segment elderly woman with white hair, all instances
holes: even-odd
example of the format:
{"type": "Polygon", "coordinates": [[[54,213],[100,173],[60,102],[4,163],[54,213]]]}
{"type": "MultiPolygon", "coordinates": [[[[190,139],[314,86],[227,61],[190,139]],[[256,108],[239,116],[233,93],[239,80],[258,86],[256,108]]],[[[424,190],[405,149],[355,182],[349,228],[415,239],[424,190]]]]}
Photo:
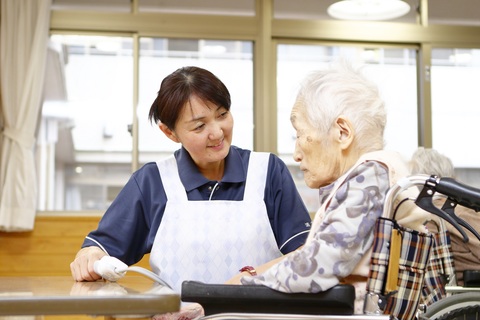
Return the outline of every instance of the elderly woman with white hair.
{"type": "MultiPolygon", "coordinates": [[[[321,207],[316,214],[307,241],[303,247],[281,258],[256,268],[259,275],[239,274],[228,283],[235,283],[263,285],[284,292],[317,292],[324,291],[340,283],[352,283],[356,288],[355,314],[362,313],[366,281],[368,277],[375,222],[382,214],[387,191],[398,179],[409,175],[407,164],[398,153],[384,150],[384,130],[386,123],[386,113],[384,103],[379,94],[377,86],[368,80],[360,71],[346,64],[311,73],[303,82],[291,112],[291,122],[296,132],[296,144],[293,156],[303,172],[306,184],[311,188],[319,189],[321,207]]],[[[417,209],[413,203],[407,202],[399,208],[395,219],[402,225],[420,231],[425,231],[423,223],[427,218],[427,213],[417,209]]]]}

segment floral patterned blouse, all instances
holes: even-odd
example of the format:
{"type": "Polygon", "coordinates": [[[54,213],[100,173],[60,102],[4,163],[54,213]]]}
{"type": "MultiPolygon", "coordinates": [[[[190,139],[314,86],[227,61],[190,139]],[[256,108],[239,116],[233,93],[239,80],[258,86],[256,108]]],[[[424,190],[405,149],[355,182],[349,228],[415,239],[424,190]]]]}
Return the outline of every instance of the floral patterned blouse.
{"type": "Polygon", "coordinates": [[[388,169],[379,161],[369,161],[359,164],[356,168],[346,173],[347,177],[338,179],[335,183],[319,189],[321,203],[330,200],[326,205],[323,217],[317,216],[315,220],[321,219],[312,226],[307,242],[303,247],[273,266],[261,275],[255,276],[244,276],[241,280],[241,284],[254,284],[267,286],[276,290],[284,292],[309,292],[314,293],[326,290],[338,284],[342,279],[351,274],[361,259],[368,251],[372,245],[374,237],[374,226],[376,219],[382,215],[385,196],[390,186],[388,169]]]}

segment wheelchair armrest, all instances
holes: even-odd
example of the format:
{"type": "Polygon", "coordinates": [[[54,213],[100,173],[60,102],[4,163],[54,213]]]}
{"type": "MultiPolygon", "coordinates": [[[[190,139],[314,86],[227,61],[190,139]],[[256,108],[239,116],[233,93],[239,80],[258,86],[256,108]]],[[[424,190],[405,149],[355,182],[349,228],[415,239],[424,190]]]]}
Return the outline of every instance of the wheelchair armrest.
{"type": "Polygon", "coordinates": [[[464,287],[480,287],[480,270],[465,270],[464,269],[463,274],[464,287]]]}
{"type": "Polygon", "coordinates": [[[182,283],[181,300],[185,302],[195,302],[202,305],[206,315],[230,312],[265,313],[279,313],[325,315],[351,315],[354,311],[355,290],[352,285],[338,285],[326,291],[317,293],[285,293],[274,290],[264,286],[256,285],[237,285],[215,284],[207,284],[195,281],[185,281],[182,283]]]}

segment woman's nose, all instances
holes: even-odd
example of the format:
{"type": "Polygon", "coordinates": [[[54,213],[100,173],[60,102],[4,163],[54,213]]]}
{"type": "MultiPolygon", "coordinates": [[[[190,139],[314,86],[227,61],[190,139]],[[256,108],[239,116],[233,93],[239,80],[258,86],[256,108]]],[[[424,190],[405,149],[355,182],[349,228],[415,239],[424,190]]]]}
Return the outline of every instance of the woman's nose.
{"type": "Polygon", "coordinates": [[[210,127],[209,139],[211,140],[215,140],[220,138],[223,136],[223,132],[222,127],[218,124],[212,124],[211,129],[210,127]]]}

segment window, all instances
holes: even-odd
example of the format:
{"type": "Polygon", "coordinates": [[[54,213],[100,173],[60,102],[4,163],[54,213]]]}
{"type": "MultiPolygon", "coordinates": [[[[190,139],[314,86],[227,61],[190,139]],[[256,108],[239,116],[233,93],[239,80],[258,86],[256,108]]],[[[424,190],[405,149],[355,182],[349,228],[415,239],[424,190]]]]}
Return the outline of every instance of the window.
{"type": "Polygon", "coordinates": [[[104,210],[113,199],[111,190],[125,183],[130,171],[132,140],[127,128],[132,122],[133,63],[132,38],[71,35],[60,35],[52,35],[46,75],[45,98],[36,154],[39,171],[39,210],[104,210]]]}
{"type": "Polygon", "coordinates": [[[480,81],[480,49],[464,48],[433,48],[432,53],[431,85],[432,89],[432,127],[433,147],[451,159],[455,167],[459,180],[470,185],[480,187],[480,152],[476,151],[477,146],[476,139],[478,135],[477,127],[480,122],[480,95],[477,85],[480,81]]]}
{"type": "Polygon", "coordinates": [[[231,110],[235,120],[233,143],[243,148],[253,149],[253,44],[249,41],[211,40],[195,39],[140,38],[139,79],[139,100],[136,115],[134,97],[134,68],[133,37],[116,37],[54,34],[51,38],[51,45],[45,90],[45,100],[36,154],[39,176],[39,209],[48,211],[105,210],[121,189],[132,173],[133,147],[134,143],[130,129],[137,116],[139,125],[139,153],[140,163],[159,160],[180,147],[167,139],[159,129],[148,122],[148,111],[159,89],[162,79],[177,68],[188,65],[195,65],[209,69],[223,81],[230,91],[232,99],[231,110]]]}
{"type": "Polygon", "coordinates": [[[476,156],[465,156],[465,151],[473,148],[473,142],[465,142],[466,135],[458,136],[461,131],[475,137],[469,126],[477,119],[474,113],[478,67],[478,49],[451,48],[458,45],[479,48],[479,7],[476,0],[406,0],[413,8],[406,16],[387,22],[354,23],[347,21],[329,21],[324,8],[334,0],[247,0],[243,1],[229,0],[52,0],[51,30],[56,38],[51,55],[56,62],[48,72],[48,85],[36,152],[40,187],[39,210],[104,210],[137,166],[169,154],[178,147],[163,136],[157,127],[148,122],[147,113],[164,76],[186,63],[210,68],[226,83],[232,94],[232,109],[235,119],[234,145],[252,149],[254,133],[258,149],[277,151],[290,167],[309,208],[316,208],[317,194],[306,187],[292,158],[293,142],[289,114],[299,80],[312,68],[320,68],[340,55],[346,55],[367,65],[367,71],[380,85],[387,102],[389,116],[386,135],[387,148],[398,150],[409,158],[417,144],[417,89],[416,53],[423,62],[430,53],[429,47],[445,46],[432,51],[432,113],[426,104],[426,118],[433,118],[433,123],[421,121],[422,139],[452,157],[456,166],[474,181],[480,181],[472,172],[478,171],[473,162],[479,163],[476,156]],[[267,109],[254,122],[265,130],[253,130],[253,73],[261,90],[255,93],[255,101],[267,101],[255,107],[267,109]],[[426,4],[428,9],[427,26],[422,26],[417,18],[417,6],[426,4]],[[264,63],[271,61],[278,66],[276,75],[265,74],[264,63]],[[276,90],[278,106],[270,105],[264,95],[276,90]],[[454,126],[449,119],[463,121],[462,131],[446,129],[454,126]],[[262,50],[285,41],[296,44],[278,44],[276,56],[270,56],[271,50],[262,50]],[[109,37],[59,34],[65,32],[81,34],[108,33],[109,37]],[[462,54],[473,54],[470,65],[462,65],[462,54]],[[139,127],[130,134],[126,128],[138,120],[139,127]],[[105,111],[117,98],[115,113],[105,111]],[[274,150],[266,134],[271,134],[278,147],[274,150]],[[76,117],[81,110],[89,112],[90,118],[76,117]],[[277,118],[273,120],[263,115],[277,112],[277,118]],[[416,51],[416,46],[426,44],[427,50],[416,51]],[[105,123],[99,123],[109,112],[111,116],[105,123]],[[449,60],[454,50],[456,65],[449,60]],[[254,40],[258,56],[253,58],[254,40]],[[457,111],[465,112],[465,117],[460,118],[457,111]],[[349,32],[358,26],[361,32],[349,32]],[[267,130],[277,126],[277,133],[267,130]],[[311,28],[322,28],[318,34],[311,28]],[[54,76],[65,75],[65,81],[54,76]],[[270,90],[274,82],[279,86],[270,90]],[[263,28],[266,22],[272,28],[263,28]],[[371,32],[365,33],[366,24],[371,32]],[[384,26],[389,33],[385,37],[384,26]],[[428,135],[431,126],[432,138],[428,135]]]}

